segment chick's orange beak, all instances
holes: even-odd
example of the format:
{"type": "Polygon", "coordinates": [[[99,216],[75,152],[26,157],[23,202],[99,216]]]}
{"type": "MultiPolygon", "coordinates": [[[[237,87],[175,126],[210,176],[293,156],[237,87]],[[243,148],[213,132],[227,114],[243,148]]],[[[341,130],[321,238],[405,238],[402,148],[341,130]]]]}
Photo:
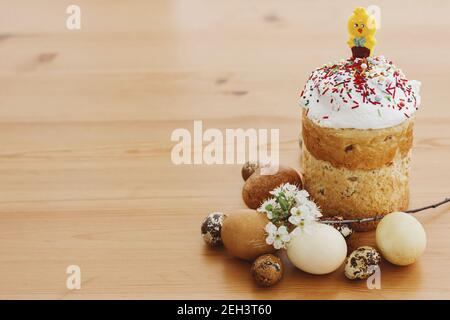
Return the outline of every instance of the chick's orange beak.
{"type": "Polygon", "coordinates": [[[362,28],[359,28],[358,31],[360,33],[362,33],[362,28]]]}

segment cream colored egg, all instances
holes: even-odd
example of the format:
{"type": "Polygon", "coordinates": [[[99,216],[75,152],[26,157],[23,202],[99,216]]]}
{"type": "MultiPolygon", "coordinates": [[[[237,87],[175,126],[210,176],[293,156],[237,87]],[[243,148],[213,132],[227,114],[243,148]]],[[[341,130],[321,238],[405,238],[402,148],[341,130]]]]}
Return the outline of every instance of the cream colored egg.
{"type": "Polygon", "coordinates": [[[334,228],[328,225],[320,223],[315,223],[308,231],[304,231],[294,236],[289,243],[287,250],[287,255],[290,261],[299,269],[306,272],[317,275],[331,273],[340,267],[346,258],[347,250],[346,242],[341,233],[334,228]]]}
{"type": "Polygon", "coordinates": [[[418,220],[409,214],[402,212],[395,212],[387,215],[381,220],[376,229],[376,244],[381,253],[384,258],[395,265],[404,266],[414,263],[422,254],[426,247],[426,234],[424,229],[418,220]]]}

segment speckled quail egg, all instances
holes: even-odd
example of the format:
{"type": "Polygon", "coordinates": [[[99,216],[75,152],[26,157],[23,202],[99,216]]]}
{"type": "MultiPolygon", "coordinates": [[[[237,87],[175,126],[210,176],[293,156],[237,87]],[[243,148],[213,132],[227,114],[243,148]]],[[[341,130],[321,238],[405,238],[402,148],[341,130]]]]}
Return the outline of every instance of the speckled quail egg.
{"type": "Polygon", "coordinates": [[[214,247],[222,245],[221,231],[224,218],[225,218],[225,214],[218,212],[213,212],[208,215],[204,220],[201,227],[201,233],[204,240],[207,244],[214,247]]]}
{"type": "Polygon", "coordinates": [[[375,269],[381,261],[381,257],[379,253],[373,248],[369,246],[362,246],[357,249],[351,253],[347,259],[345,266],[345,276],[349,279],[365,279],[372,275],[375,271],[375,269]]]}
{"type": "Polygon", "coordinates": [[[253,278],[258,285],[267,287],[275,284],[281,279],[283,274],[284,268],[283,264],[280,258],[274,255],[270,254],[266,254],[257,258],[254,262],[251,269],[251,273],[253,278]]]}

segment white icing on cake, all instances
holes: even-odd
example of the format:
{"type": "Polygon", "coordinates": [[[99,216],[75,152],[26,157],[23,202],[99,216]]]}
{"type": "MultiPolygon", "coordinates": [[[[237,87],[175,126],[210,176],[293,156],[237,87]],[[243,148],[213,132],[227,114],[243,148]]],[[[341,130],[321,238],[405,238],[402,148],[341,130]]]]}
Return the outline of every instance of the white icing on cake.
{"type": "Polygon", "coordinates": [[[406,79],[405,74],[382,55],[365,59],[349,59],[327,64],[313,71],[306,84],[300,96],[300,105],[307,110],[307,117],[320,126],[336,128],[374,129],[386,128],[398,125],[412,116],[420,105],[420,82],[406,79]]]}

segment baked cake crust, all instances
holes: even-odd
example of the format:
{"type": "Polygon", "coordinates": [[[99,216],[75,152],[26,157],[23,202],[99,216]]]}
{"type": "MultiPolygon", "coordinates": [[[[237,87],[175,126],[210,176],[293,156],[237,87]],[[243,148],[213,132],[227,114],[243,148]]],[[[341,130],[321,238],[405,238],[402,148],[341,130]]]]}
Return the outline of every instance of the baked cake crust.
{"type": "Polygon", "coordinates": [[[306,111],[303,110],[302,130],[303,142],[306,146],[309,152],[317,159],[327,161],[336,167],[344,167],[350,169],[356,169],[369,170],[378,168],[392,163],[398,151],[402,157],[405,157],[411,149],[413,140],[413,118],[408,119],[401,124],[393,127],[381,129],[339,129],[319,126],[312,122],[306,115],[306,111]]]}
{"type": "MultiPolygon", "coordinates": [[[[409,204],[409,183],[411,151],[405,157],[401,157],[399,152],[393,159],[392,164],[386,165],[376,169],[368,170],[340,168],[334,167],[331,163],[315,158],[303,143],[302,150],[302,171],[305,188],[320,207],[324,216],[332,216],[337,215],[342,216],[346,219],[353,219],[371,217],[382,215],[395,211],[403,211],[407,209],[409,204]]],[[[357,231],[367,231],[375,228],[377,221],[367,223],[355,223],[352,227],[357,231]]]]}
{"type": "MultiPolygon", "coordinates": [[[[348,169],[344,167],[339,168],[335,167],[329,162],[317,159],[302,145],[302,168],[305,188],[320,207],[322,212],[326,216],[332,216],[337,215],[342,216],[346,219],[353,219],[371,217],[397,211],[406,211],[409,203],[409,181],[411,152],[402,158],[398,152],[391,164],[373,170],[348,169]]],[[[357,231],[364,231],[371,230],[376,226],[376,222],[358,223],[351,226],[357,231]]]]}

